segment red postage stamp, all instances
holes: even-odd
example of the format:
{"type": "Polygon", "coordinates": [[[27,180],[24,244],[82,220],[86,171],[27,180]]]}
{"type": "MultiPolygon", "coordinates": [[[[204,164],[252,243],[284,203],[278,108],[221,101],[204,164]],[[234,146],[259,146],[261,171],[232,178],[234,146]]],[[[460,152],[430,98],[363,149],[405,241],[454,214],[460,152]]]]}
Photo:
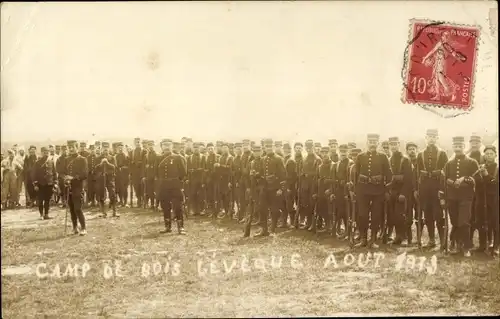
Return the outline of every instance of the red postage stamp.
{"type": "Polygon", "coordinates": [[[410,26],[410,37],[405,56],[405,60],[402,74],[403,80],[403,102],[408,103],[462,110],[466,111],[470,110],[473,104],[473,92],[475,77],[476,57],[479,41],[480,27],[466,26],[420,20],[412,20],[410,26]]]}

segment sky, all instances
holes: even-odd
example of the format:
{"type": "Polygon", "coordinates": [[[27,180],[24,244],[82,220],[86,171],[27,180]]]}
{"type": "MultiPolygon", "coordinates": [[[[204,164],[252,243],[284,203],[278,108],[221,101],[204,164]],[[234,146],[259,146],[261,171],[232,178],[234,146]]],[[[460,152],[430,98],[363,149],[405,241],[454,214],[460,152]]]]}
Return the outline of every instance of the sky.
{"type": "Polygon", "coordinates": [[[496,132],[498,127],[498,48],[489,24],[489,10],[497,7],[496,2],[433,2],[431,7],[425,2],[374,1],[370,2],[271,2],[255,2],[233,3],[226,2],[154,3],[3,3],[1,14],[2,107],[1,126],[2,140],[33,140],[50,138],[103,139],[111,137],[178,138],[185,136],[206,140],[268,137],[294,140],[362,137],[374,131],[384,137],[396,135],[405,138],[422,137],[427,128],[439,128],[442,139],[454,136],[496,132]],[[409,21],[413,18],[425,18],[479,25],[482,29],[477,61],[474,109],[467,115],[446,119],[415,106],[401,103],[403,54],[408,40],[409,21]]]}

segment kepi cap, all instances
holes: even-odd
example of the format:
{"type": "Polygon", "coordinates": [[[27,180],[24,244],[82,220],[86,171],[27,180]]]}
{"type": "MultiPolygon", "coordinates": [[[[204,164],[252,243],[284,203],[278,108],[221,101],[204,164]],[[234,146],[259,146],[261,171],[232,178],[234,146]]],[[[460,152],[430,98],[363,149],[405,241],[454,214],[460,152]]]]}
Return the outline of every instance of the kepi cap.
{"type": "Polygon", "coordinates": [[[438,136],[438,130],[436,129],[427,129],[426,134],[428,136],[438,136]]]}
{"type": "Polygon", "coordinates": [[[388,141],[390,142],[388,143],[399,143],[399,137],[389,137],[388,141]]]}
{"type": "Polygon", "coordinates": [[[462,136],[456,136],[452,138],[452,143],[455,144],[461,144],[465,143],[465,138],[462,136]]]}
{"type": "Polygon", "coordinates": [[[379,134],[378,134],[370,133],[372,134],[367,134],[367,139],[369,140],[378,141],[380,138],[379,134]]]}

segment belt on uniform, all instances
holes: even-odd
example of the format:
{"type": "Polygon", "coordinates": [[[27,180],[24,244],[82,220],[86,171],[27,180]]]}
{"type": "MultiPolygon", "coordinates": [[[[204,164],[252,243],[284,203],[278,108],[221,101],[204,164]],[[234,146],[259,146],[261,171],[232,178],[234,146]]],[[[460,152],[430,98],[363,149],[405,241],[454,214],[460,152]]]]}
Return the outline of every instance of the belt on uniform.
{"type": "Polygon", "coordinates": [[[383,179],[382,175],[371,176],[359,175],[359,177],[358,182],[361,184],[372,184],[377,185],[382,184],[383,180],[383,179]]]}
{"type": "Polygon", "coordinates": [[[420,171],[420,176],[422,176],[424,178],[435,179],[439,178],[442,174],[441,170],[434,170],[430,172],[423,170],[420,171]]]}

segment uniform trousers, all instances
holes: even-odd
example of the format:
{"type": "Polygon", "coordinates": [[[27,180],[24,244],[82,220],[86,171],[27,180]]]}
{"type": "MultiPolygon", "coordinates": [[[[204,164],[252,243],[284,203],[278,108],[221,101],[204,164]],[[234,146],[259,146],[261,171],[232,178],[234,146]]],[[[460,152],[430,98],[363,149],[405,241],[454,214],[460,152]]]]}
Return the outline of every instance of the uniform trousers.
{"type": "Polygon", "coordinates": [[[40,215],[40,216],[45,215],[43,214],[48,215],[50,205],[50,201],[53,193],[53,185],[38,185],[38,191],[37,195],[38,199],[38,207],[40,215]]]}

